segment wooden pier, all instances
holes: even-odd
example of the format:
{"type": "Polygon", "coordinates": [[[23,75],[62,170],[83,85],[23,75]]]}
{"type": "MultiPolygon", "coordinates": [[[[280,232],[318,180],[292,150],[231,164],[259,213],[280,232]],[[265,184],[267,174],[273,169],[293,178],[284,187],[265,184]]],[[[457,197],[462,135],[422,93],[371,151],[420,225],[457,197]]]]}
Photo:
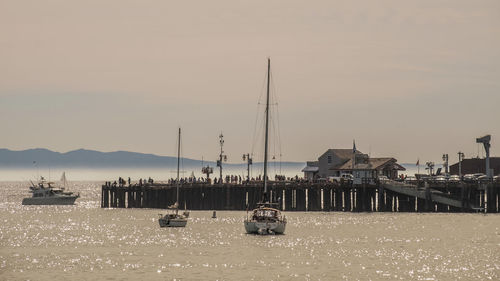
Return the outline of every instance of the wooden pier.
{"type": "MultiPolygon", "coordinates": [[[[316,211],[371,212],[477,212],[498,213],[500,208],[499,199],[500,183],[427,183],[421,182],[416,185],[405,184],[398,182],[389,181],[376,185],[369,185],[353,186],[349,184],[337,185],[323,183],[319,184],[288,182],[271,182],[274,201],[279,202],[281,209],[285,211],[316,211]]],[[[245,210],[254,208],[262,195],[262,184],[232,184],[214,185],[197,183],[195,184],[183,184],[180,190],[179,208],[191,210],[245,210]]],[[[161,184],[120,186],[102,185],[101,208],[167,208],[175,203],[176,193],[175,185],[161,184]]]]}

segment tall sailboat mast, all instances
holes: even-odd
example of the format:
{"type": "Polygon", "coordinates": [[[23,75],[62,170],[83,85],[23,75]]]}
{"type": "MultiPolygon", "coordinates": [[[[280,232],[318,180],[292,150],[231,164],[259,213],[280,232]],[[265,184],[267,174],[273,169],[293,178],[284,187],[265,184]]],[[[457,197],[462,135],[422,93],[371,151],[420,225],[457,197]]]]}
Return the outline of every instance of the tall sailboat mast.
{"type": "Polygon", "coordinates": [[[179,179],[180,165],[180,149],[181,133],[181,129],[179,126],[178,143],[178,151],[177,168],[177,178],[176,195],[176,203],[179,204],[179,187],[180,183],[179,179]]]}
{"type": "Polygon", "coordinates": [[[268,198],[267,197],[267,181],[268,183],[267,177],[268,155],[268,139],[269,117],[269,102],[270,80],[270,58],[268,58],[268,65],[267,86],[266,108],[265,113],[266,111],[265,132],[265,143],[264,164],[264,201],[265,203],[268,198]]]}

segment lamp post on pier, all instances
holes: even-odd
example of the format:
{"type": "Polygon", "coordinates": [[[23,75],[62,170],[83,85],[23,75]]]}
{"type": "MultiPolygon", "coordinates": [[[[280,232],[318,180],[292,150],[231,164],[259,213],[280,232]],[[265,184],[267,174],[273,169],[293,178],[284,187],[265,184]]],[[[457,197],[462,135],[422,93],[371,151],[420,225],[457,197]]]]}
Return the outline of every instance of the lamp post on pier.
{"type": "Polygon", "coordinates": [[[459,151],[458,153],[459,161],[459,178],[462,179],[462,161],[464,158],[464,153],[459,151]]]}
{"type": "Polygon", "coordinates": [[[219,137],[220,147],[220,151],[219,160],[217,160],[217,165],[220,169],[220,174],[219,183],[221,184],[223,183],[222,176],[222,163],[223,161],[227,161],[227,155],[224,155],[223,147],[224,141],[222,131],[219,137]]]}
{"type": "Polygon", "coordinates": [[[449,157],[448,154],[443,154],[442,158],[444,162],[443,165],[445,169],[445,175],[448,175],[448,161],[449,157]]]}
{"type": "Polygon", "coordinates": [[[210,174],[214,173],[213,172],[213,168],[208,165],[206,167],[202,167],[202,173],[205,174],[206,174],[207,178],[207,183],[210,179],[210,174]]]}
{"type": "Polygon", "coordinates": [[[253,163],[253,159],[251,158],[249,153],[245,154],[243,154],[243,161],[247,160],[247,183],[249,182],[250,176],[249,178],[250,169],[250,165],[254,164],[253,163]]]}

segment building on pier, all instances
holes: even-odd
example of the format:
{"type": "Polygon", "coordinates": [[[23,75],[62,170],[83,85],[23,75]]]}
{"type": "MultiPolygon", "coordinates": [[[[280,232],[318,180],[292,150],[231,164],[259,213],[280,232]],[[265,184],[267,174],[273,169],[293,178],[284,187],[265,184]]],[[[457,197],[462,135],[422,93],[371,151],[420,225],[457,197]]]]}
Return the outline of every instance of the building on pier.
{"type": "MultiPolygon", "coordinates": [[[[486,164],[484,158],[471,158],[469,159],[463,159],[461,162],[462,175],[469,174],[481,173],[486,174],[486,164]]],[[[493,171],[492,175],[500,175],[500,157],[490,157],[490,167],[493,171]]],[[[459,163],[456,163],[450,166],[450,174],[455,175],[459,175],[459,163]]]]}
{"type": "MultiPolygon", "coordinates": [[[[331,176],[340,176],[340,171],[334,168],[340,167],[353,158],[353,149],[329,149],[318,158],[318,177],[323,178],[327,178],[331,176]]],[[[361,152],[356,150],[356,155],[362,155],[361,152]]]]}
{"type": "Polygon", "coordinates": [[[379,176],[385,176],[389,179],[398,179],[398,171],[405,171],[406,169],[402,166],[398,164],[396,158],[371,158],[366,154],[358,155],[357,154],[355,163],[353,164],[352,159],[343,164],[342,166],[333,168],[332,169],[341,173],[353,173],[353,184],[358,185],[363,183],[374,184],[379,176]]]}
{"type": "Polygon", "coordinates": [[[304,172],[304,179],[305,179],[311,182],[316,178],[319,171],[319,161],[307,161],[306,163],[306,167],[302,169],[302,172],[304,172]]]}
{"type": "Polygon", "coordinates": [[[306,167],[302,170],[305,178],[311,181],[320,178],[337,177],[345,173],[353,174],[353,167],[354,169],[354,177],[370,179],[375,179],[381,175],[387,176],[390,179],[396,179],[398,176],[398,171],[403,171],[406,169],[398,164],[396,159],[387,157],[385,158],[371,158],[367,155],[357,150],[354,155],[353,149],[329,149],[319,157],[317,161],[308,161],[306,167]]]}

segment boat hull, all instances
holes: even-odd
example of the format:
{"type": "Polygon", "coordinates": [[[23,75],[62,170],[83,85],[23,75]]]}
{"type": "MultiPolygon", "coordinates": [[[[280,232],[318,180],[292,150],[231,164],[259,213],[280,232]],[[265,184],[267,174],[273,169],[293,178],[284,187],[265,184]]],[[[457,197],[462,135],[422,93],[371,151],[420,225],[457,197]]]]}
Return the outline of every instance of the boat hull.
{"type": "Polygon", "coordinates": [[[250,220],[245,220],[244,223],[245,229],[248,234],[284,234],[286,227],[286,222],[282,221],[272,222],[262,222],[250,220]]]}
{"type": "Polygon", "coordinates": [[[24,198],[22,202],[22,205],[75,205],[75,200],[79,197],[77,196],[69,196],[65,197],[45,197],[35,198],[37,197],[29,198],[24,198]]]}
{"type": "Polygon", "coordinates": [[[161,218],[160,217],[159,222],[160,227],[185,227],[187,224],[187,219],[183,218],[177,218],[171,219],[161,218]]]}

